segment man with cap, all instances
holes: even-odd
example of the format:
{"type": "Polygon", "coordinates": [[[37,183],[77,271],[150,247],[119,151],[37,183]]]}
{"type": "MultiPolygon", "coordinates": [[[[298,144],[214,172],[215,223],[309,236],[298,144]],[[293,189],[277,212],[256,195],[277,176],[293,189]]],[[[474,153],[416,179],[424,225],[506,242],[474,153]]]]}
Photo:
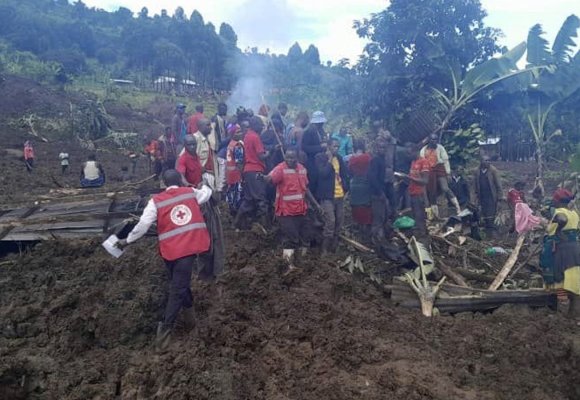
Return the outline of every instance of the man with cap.
{"type": "Polygon", "coordinates": [[[205,185],[198,189],[187,187],[182,187],[182,176],[175,170],[171,169],[164,172],[162,177],[167,188],[162,192],[153,196],[148,202],[138,223],[128,235],[126,239],[122,239],[117,243],[117,247],[122,248],[136,241],[147,233],[152,224],[156,222],[160,254],[165,263],[170,281],[168,298],[163,321],[158,326],[156,342],[159,349],[167,346],[179,312],[183,309],[184,313],[184,321],[189,325],[193,324],[193,299],[190,287],[193,270],[199,273],[204,258],[210,248],[210,238],[200,206],[211,198],[211,189],[205,185]]]}
{"type": "Polygon", "coordinates": [[[187,132],[187,128],[185,116],[185,112],[186,106],[179,102],[176,106],[176,110],[174,115],[172,119],[171,128],[173,134],[177,139],[178,144],[182,147],[185,136],[187,132]]]}
{"type": "Polygon", "coordinates": [[[328,138],[323,128],[326,121],[325,114],[321,111],[315,111],[312,115],[309,126],[307,127],[302,136],[301,145],[301,149],[306,155],[306,167],[308,171],[308,176],[310,189],[313,193],[317,184],[316,169],[316,164],[315,160],[317,154],[326,152],[328,138]]]}

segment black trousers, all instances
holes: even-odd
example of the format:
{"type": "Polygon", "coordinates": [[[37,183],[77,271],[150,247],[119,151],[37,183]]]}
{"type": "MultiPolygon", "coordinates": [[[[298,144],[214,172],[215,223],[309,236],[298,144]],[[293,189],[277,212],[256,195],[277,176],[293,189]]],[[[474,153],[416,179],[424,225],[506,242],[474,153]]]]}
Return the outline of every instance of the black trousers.
{"type": "Polygon", "coordinates": [[[170,283],[169,288],[169,294],[165,310],[163,325],[165,329],[169,329],[173,327],[178,315],[182,308],[191,308],[193,305],[193,299],[191,289],[191,280],[193,271],[197,256],[193,255],[184,257],[172,261],[165,260],[167,270],[170,283]]]}
{"type": "Polygon", "coordinates": [[[246,215],[255,212],[258,217],[266,215],[268,211],[268,205],[266,191],[266,184],[264,181],[257,178],[258,174],[257,172],[245,172],[243,175],[243,179],[242,188],[243,186],[242,201],[239,210],[239,215],[246,215]]]}
{"type": "Polygon", "coordinates": [[[296,216],[278,216],[277,218],[280,224],[282,236],[283,249],[296,249],[300,247],[307,247],[311,240],[311,233],[309,228],[311,221],[304,215],[300,215],[296,216]]]}

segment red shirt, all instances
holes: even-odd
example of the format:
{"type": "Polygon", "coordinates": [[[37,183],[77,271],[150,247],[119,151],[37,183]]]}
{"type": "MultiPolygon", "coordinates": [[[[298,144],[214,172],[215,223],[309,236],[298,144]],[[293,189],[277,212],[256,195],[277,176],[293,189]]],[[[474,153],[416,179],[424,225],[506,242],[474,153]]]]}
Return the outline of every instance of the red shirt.
{"type": "Polygon", "coordinates": [[[307,211],[307,205],[305,197],[308,184],[307,172],[305,167],[298,163],[295,169],[291,169],[287,166],[286,162],[282,162],[275,167],[269,174],[272,179],[272,183],[276,186],[276,191],[275,212],[276,216],[296,216],[305,215],[307,211]]]}
{"type": "Polygon", "coordinates": [[[179,157],[176,164],[176,170],[183,175],[188,183],[197,186],[202,180],[202,167],[198,157],[192,155],[185,150],[179,157]]]}
{"type": "MultiPolygon", "coordinates": [[[[409,175],[410,177],[420,179],[422,174],[430,171],[430,164],[428,160],[424,158],[420,158],[412,161],[409,175]]],[[[421,185],[413,181],[410,181],[408,189],[411,196],[422,196],[425,192],[425,185],[421,185]]]]}
{"type": "Polygon", "coordinates": [[[259,155],[265,152],[260,136],[255,132],[253,130],[249,129],[245,135],[244,139],[245,159],[244,172],[264,172],[265,168],[264,161],[260,160],[259,155]]]}
{"type": "Polygon", "coordinates": [[[205,117],[203,113],[197,112],[189,118],[187,126],[187,134],[192,134],[192,135],[197,132],[198,132],[198,121],[205,117]]]}
{"type": "Polygon", "coordinates": [[[25,146],[24,149],[24,156],[25,160],[34,159],[34,151],[32,146],[25,146]]]}

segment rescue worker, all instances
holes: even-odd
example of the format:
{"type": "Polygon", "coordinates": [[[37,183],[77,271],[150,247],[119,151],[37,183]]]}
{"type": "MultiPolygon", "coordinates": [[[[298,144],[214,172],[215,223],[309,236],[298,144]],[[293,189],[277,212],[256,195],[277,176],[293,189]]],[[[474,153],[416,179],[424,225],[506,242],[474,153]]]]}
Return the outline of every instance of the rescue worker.
{"type": "Polygon", "coordinates": [[[194,114],[188,119],[187,126],[187,134],[191,134],[192,135],[199,131],[199,127],[198,124],[201,119],[205,119],[204,111],[204,107],[202,104],[198,104],[200,105],[195,106],[195,114],[194,114]]]}
{"type": "MultiPolygon", "coordinates": [[[[221,219],[216,199],[212,196],[211,200],[204,204],[201,208],[211,239],[211,243],[206,265],[204,270],[200,272],[200,276],[205,280],[212,281],[215,277],[223,272],[225,261],[225,247],[221,219]]],[[[185,150],[178,160],[177,165],[177,171],[182,174],[185,184],[196,187],[200,186],[202,182],[213,189],[210,183],[212,177],[214,176],[204,171],[197,151],[199,147],[194,136],[187,135],[185,139],[185,150]]],[[[200,120],[200,128],[204,129],[201,124],[200,120]]]]}
{"type": "Polygon", "coordinates": [[[306,216],[308,208],[307,199],[317,206],[320,213],[320,208],[308,189],[308,181],[306,168],[298,162],[298,156],[296,148],[289,148],[285,154],[285,161],[279,164],[266,176],[261,175],[263,179],[276,187],[275,214],[280,224],[283,244],[283,258],[288,268],[287,272],[295,271],[295,251],[300,248],[301,257],[306,254],[310,241],[309,221],[306,216]]]}
{"type": "Polygon", "coordinates": [[[182,176],[174,169],[163,172],[162,178],[167,188],[162,192],[153,196],[148,202],[138,223],[131,231],[125,239],[121,239],[116,246],[122,249],[145,235],[152,224],[156,221],[159,246],[159,252],[165,263],[170,281],[168,298],[163,321],[158,325],[156,343],[159,349],[167,346],[178,315],[183,308],[184,314],[184,320],[190,328],[193,323],[193,299],[190,286],[193,271],[199,272],[210,246],[210,236],[199,206],[209,200],[211,196],[211,189],[205,185],[198,189],[187,187],[182,187],[182,176]]]}

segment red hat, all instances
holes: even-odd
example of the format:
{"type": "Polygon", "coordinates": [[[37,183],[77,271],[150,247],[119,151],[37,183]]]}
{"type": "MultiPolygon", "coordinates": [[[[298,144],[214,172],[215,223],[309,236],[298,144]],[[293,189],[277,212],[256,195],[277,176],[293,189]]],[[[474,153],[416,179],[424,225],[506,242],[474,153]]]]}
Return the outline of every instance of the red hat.
{"type": "Polygon", "coordinates": [[[559,203],[566,203],[572,200],[574,196],[573,195],[569,190],[562,188],[558,188],[553,194],[553,201],[559,203]]]}

